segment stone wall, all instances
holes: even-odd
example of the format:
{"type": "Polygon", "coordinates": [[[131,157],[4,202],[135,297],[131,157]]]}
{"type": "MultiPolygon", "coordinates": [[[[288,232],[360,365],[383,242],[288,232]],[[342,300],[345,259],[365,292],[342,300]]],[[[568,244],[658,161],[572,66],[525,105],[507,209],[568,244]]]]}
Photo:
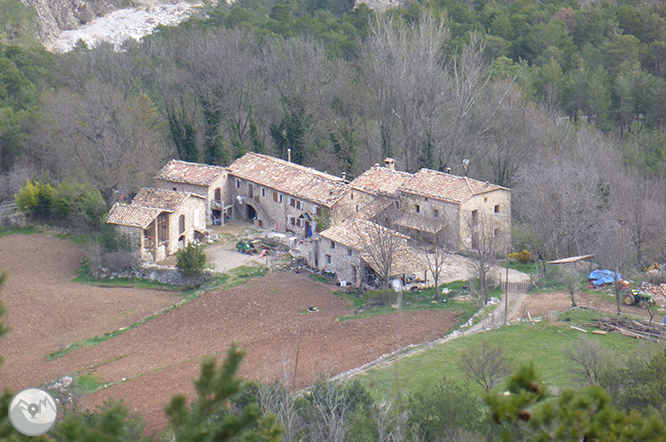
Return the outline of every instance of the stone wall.
{"type": "Polygon", "coordinates": [[[469,250],[471,247],[471,234],[470,230],[471,222],[471,215],[472,211],[477,210],[480,226],[482,225],[485,230],[484,234],[494,236],[497,229],[498,236],[498,243],[496,246],[498,251],[502,251],[507,249],[511,242],[511,194],[509,190],[502,190],[500,189],[473,197],[461,205],[460,211],[461,215],[460,226],[461,249],[465,249],[469,250]],[[499,212],[495,211],[496,205],[499,212]]]}
{"type": "Polygon", "coordinates": [[[331,240],[321,237],[318,249],[319,254],[317,270],[326,270],[334,272],[339,281],[347,281],[347,283],[356,287],[360,284],[362,276],[363,264],[359,251],[345,246],[339,243],[335,242],[335,248],[331,248],[331,240]]]}

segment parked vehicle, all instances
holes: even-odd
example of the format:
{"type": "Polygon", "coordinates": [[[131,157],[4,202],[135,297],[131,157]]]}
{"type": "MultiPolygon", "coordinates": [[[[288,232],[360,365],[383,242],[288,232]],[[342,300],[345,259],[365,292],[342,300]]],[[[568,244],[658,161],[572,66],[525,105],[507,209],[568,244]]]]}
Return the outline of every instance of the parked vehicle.
{"type": "Polygon", "coordinates": [[[637,303],[642,307],[646,307],[650,305],[654,305],[655,302],[651,294],[641,291],[634,289],[632,289],[623,295],[623,301],[625,305],[633,305],[637,303]]]}
{"type": "Polygon", "coordinates": [[[250,255],[256,253],[257,253],[257,251],[254,245],[251,241],[245,240],[241,240],[237,242],[236,249],[241,253],[242,253],[250,255]]]}

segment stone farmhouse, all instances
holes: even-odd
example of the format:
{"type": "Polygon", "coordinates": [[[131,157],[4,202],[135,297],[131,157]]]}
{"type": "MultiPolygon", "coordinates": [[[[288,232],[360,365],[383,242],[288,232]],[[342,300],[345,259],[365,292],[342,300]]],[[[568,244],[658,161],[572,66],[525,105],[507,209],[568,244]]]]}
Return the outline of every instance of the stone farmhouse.
{"type": "Polygon", "coordinates": [[[509,247],[511,236],[511,202],[509,189],[463,176],[423,169],[413,174],[395,169],[395,160],[387,158],[383,166],[375,165],[352,181],[264,154],[247,153],[227,167],[213,166],[172,160],[156,175],[157,189],[143,189],[130,205],[116,204],[111,211],[109,223],[116,224],[137,239],[137,247],[143,258],[160,260],[202,235],[207,225],[220,224],[232,219],[251,222],[257,227],[291,235],[297,242],[302,254],[313,268],[335,272],[341,280],[357,285],[368,272],[377,271],[378,264],[368,253],[367,238],[378,227],[392,225],[391,235],[403,241],[394,269],[396,274],[411,273],[421,265],[412,250],[419,245],[443,242],[451,251],[472,250],[478,247],[481,235],[493,238],[499,251],[509,247]]]}
{"type": "Polygon", "coordinates": [[[133,247],[139,254],[142,260],[160,261],[173,254],[180,248],[204,235],[205,227],[205,221],[204,216],[206,207],[205,198],[193,193],[169,190],[149,188],[143,188],[134,198],[131,204],[115,203],[110,212],[107,222],[118,226],[121,233],[129,235],[132,241],[133,247]]]}
{"type": "Polygon", "coordinates": [[[161,170],[155,178],[157,187],[163,189],[188,192],[206,198],[206,225],[214,224],[217,220],[221,225],[225,219],[230,219],[233,205],[227,182],[227,169],[223,167],[187,162],[176,160],[170,160],[161,170]]]}

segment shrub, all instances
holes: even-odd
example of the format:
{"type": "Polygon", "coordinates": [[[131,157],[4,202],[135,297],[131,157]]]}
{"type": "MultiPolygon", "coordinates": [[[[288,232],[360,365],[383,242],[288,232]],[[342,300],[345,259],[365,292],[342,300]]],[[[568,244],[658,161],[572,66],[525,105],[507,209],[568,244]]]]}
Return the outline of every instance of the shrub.
{"type": "Polygon", "coordinates": [[[15,201],[18,208],[21,212],[26,213],[35,218],[45,218],[50,216],[53,202],[54,190],[49,183],[33,182],[27,179],[26,184],[15,196],[15,201]]]}
{"type": "Polygon", "coordinates": [[[532,261],[532,254],[528,250],[524,250],[518,253],[513,253],[509,254],[509,258],[517,260],[519,263],[524,264],[528,263],[528,262],[532,261]]]}
{"type": "Polygon", "coordinates": [[[101,220],[99,240],[100,244],[105,251],[132,251],[132,241],[129,235],[120,233],[116,225],[106,223],[109,215],[104,215],[101,220]]]}
{"type": "Polygon", "coordinates": [[[395,291],[387,289],[381,290],[369,291],[364,294],[364,298],[367,304],[372,305],[391,305],[395,303],[397,299],[398,293],[395,291]]]}
{"type": "Polygon", "coordinates": [[[525,264],[531,261],[532,257],[531,253],[527,250],[524,250],[519,253],[517,258],[520,263],[525,264]]]}
{"type": "Polygon", "coordinates": [[[190,243],[183,249],[178,250],[176,258],[176,267],[180,273],[187,277],[201,275],[206,265],[206,256],[202,248],[192,243],[190,243]]]}

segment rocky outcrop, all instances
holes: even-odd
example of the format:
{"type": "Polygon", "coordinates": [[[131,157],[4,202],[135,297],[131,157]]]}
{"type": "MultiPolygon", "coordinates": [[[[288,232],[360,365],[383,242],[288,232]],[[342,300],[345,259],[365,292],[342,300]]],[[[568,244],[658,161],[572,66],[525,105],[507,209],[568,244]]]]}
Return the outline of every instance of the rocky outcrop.
{"type": "Polygon", "coordinates": [[[52,42],[64,30],[75,30],[97,18],[122,7],[132,7],[151,6],[159,2],[152,0],[142,0],[138,1],[126,0],[20,0],[23,4],[35,11],[38,20],[39,38],[45,44],[52,42]]]}

